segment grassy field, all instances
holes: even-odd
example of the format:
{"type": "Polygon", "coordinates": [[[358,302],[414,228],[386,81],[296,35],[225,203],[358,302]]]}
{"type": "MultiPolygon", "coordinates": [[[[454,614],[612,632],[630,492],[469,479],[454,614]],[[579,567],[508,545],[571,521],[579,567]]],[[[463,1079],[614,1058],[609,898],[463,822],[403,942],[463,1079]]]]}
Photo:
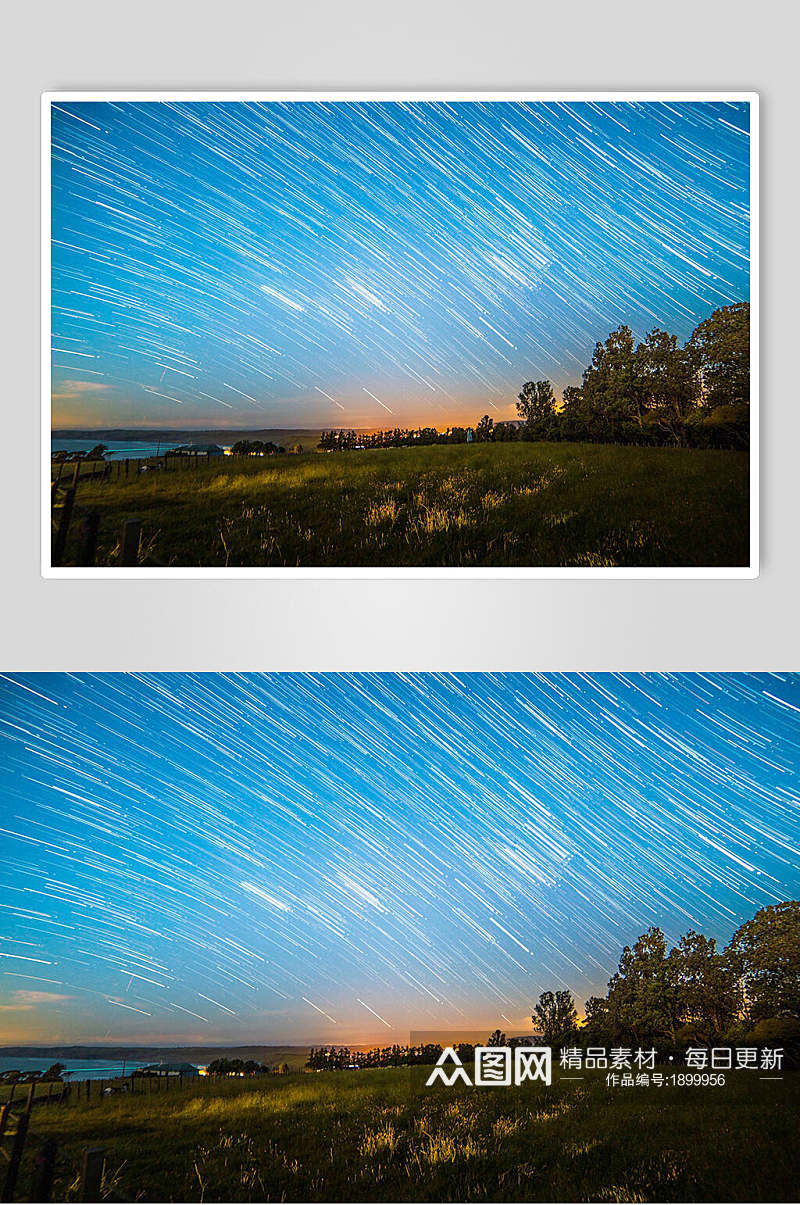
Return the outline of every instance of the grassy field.
{"type": "Polygon", "coordinates": [[[152,471],[135,478],[81,484],[64,564],[80,563],[80,520],[90,509],[100,512],[97,564],[116,564],[120,526],[126,517],[142,520],[142,556],[174,567],[275,566],[351,567],[496,566],[742,566],[748,563],[749,462],[747,453],[577,444],[499,443],[257,458],[220,458],[195,470],[152,471]]]}
{"type": "MultiPolygon", "coordinates": [[[[429,1068],[288,1075],[257,1081],[208,1082],[174,1093],[39,1108],[33,1113],[31,1146],[48,1134],[60,1142],[54,1200],[76,1200],[76,1176],[82,1149],[99,1144],[107,1151],[105,1191],[133,1201],[501,1201],[796,1201],[800,1175],[797,1117],[800,1113],[800,1076],[788,1075],[782,1082],[762,1083],[753,1072],[728,1073],[725,1087],[607,1088],[601,1074],[578,1083],[483,1089],[424,1087],[429,1068]]],[[[17,1195],[26,1200],[33,1157],[27,1156],[17,1195]]]]}

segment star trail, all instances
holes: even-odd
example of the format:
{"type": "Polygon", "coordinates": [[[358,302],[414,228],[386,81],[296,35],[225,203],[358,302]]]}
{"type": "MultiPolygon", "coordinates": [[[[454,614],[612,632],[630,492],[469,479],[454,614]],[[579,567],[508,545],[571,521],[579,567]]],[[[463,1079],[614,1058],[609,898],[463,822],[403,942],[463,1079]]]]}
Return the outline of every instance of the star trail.
{"type": "Polygon", "coordinates": [[[604,987],[623,946],[651,924],[661,924],[671,941],[693,926],[726,942],[736,926],[763,905],[800,895],[798,772],[800,745],[800,675],[450,675],[30,674],[0,679],[0,839],[0,1031],[5,1041],[133,1039],[292,1041],[407,1040],[410,1029],[503,1025],[521,1033],[540,990],[570,986],[579,1001],[604,987]]]}
{"type": "Polygon", "coordinates": [[[749,297],[749,105],[741,102],[395,102],[53,102],[52,107],[52,400],[54,425],[384,426],[403,421],[445,426],[485,411],[508,418],[523,381],[548,377],[559,388],[579,380],[596,342],[622,321],[639,337],[656,324],[684,337],[716,307],[749,297]]]}

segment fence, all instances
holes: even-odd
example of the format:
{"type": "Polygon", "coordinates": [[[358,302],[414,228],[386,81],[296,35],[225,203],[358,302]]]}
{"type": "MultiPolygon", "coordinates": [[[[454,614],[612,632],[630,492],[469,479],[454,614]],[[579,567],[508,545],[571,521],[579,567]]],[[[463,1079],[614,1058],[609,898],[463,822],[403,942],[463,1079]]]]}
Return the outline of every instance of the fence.
{"type": "Polygon", "coordinates": [[[148,471],[185,471],[212,463],[221,458],[217,455],[210,456],[206,453],[164,453],[156,456],[93,461],[83,460],[51,462],[51,487],[66,485],[73,486],[89,481],[111,482],[134,478],[148,471]]]}
{"type": "MultiPolygon", "coordinates": [[[[102,1103],[122,1093],[147,1096],[164,1091],[173,1091],[202,1081],[197,1077],[179,1073],[171,1075],[133,1076],[112,1080],[88,1080],[70,1083],[55,1081],[47,1083],[11,1084],[9,1097],[0,1108],[0,1177],[5,1166],[5,1174],[0,1191],[0,1203],[13,1202],[24,1156],[34,1135],[29,1127],[34,1108],[66,1104],[70,1101],[95,1101],[102,1103]]],[[[47,1136],[39,1139],[33,1157],[30,1200],[36,1202],[50,1202],[59,1148],[57,1139],[47,1136]]],[[[84,1149],[80,1167],[78,1201],[99,1202],[105,1163],[105,1147],[92,1146],[84,1149]]],[[[107,1193],[105,1199],[118,1201],[123,1199],[107,1193]]]]}
{"type": "MultiPolygon", "coordinates": [[[[48,1082],[46,1093],[38,1093],[36,1088],[45,1086],[34,1082],[20,1087],[24,1090],[16,1096],[17,1085],[12,1084],[9,1097],[0,1110],[0,1154],[5,1165],[5,1175],[0,1193],[0,1202],[13,1202],[23,1156],[30,1134],[30,1119],[34,1105],[42,1106],[64,1103],[68,1097],[70,1085],[58,1082],[48,1082]]],[[[40,1144],[37,1152],[33,1178],[32,1201],[49,1201],[55,1164],[56,1144],[53,1138],[45,1138],[40,1144]]]]}
{"type": "MultiPolygon", "coordinates": [[[[184,454],[168,454],[140,459],[127,458],[114,461],[63,461],[53,465],[55,475],[51,472],[51,518],[52,522],[51,565],[56,568],[62,566],[74,515],[75,504],[79,486],[88,482],[117,482],[135,478],[148,471],[185,472],[203,467],[221,458],[197,452],[184,454]]],[[[76,564],[90,568],[95,564],[100,523],[99,511],[90,510],[83,516],[76,564]]],[[[141,560],[141,522],[137,519],[126,519],[120,531],[118,565],[124,567],[136,566],[141,560]]],[[[148,564],[157,565],[156,561],[149,557],[148,564]]]]}

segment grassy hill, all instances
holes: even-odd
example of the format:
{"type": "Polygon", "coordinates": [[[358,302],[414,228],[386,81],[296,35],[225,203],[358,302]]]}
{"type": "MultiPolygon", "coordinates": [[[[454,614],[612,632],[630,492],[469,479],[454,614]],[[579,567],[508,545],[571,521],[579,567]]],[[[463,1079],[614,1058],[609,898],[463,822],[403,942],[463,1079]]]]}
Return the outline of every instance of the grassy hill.
{"type": "Polygon", "coordinates": [[[220,458],[203,466],[80,484],[65,564],[81,563],[80,518],[95,509],[101,518],[96,564],[115,564],[123,519],[141,519],[143,556],[174,567],[277,566],[343,567],[616,566],[630,567],[743,566],[749,562],[749,461],[747,453],[584,444],[492,443],[258,458],[220,458]]]}
{"type": "MultiPolygon", "coordinates": [[[[800,1146],[796,1140],[796,1121],[800,1108],[800,1074],[765,1083],[750,1071],[727,1073],[723,1087],[607,1087],[602,1073],[590,1073],[584,1081],[506,1088],[424,1087],[430,1068],[287,1075],[252,1081],[202,1082],[183,1091],[37,1107],[32,1115],[33,1144],[50,1134],[59,1140],[54,1200],[75,1200],[81,1153],[88,1146],[104,1146],[106,1154],[105,1194],[138,1201],[766,1201],[795,1201],[800,1177],[800,1146]]],[[[26,1155],[18,1197],[27,1201],[35,1160],[26,1155]]]]}

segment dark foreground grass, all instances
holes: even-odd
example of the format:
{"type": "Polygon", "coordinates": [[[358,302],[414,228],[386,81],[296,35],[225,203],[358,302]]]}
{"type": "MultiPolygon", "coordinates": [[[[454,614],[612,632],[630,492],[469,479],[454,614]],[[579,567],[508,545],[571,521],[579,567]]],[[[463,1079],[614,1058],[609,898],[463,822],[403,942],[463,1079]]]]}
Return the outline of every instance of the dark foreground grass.
{"type": "MultiPolygon", "coordinates": [[[[176,1093],[43,1108],[33,1114],[34,1140],[51,1133],[60,1143],[54,1200],[76,1199],[76,1176],[81,1150],[90,1144],[107,1147],[107,1174],[102,1193],[142,1201],[734,1201],[796,1201],[800,1175],[800,1075],[766,1083],[750,1072],[729,1073],[724,1087],[607,1088],[602,1077],[544,1087],[530,1084],[517,1088],[424,1088],[429,1068],[370,1071],[289,1075],[256,1082],[205,1083],[176,1093]]],[[[24,1200],[28,1181],[20,1185],[24,1200]]]]}
{"type": "Polygon", "coordinates": [[[498,443],[258,458],[228,458],[194,470],[155,471],[127,480],[81,484],[65,564],[80,564],[80,517],[96,509],[101,519],[97,564],[115,565],[122,521],[128,517],[142,520],[143,556],[174,567],[439,567],[523,566],[586,567],[744,567],[749,561],[749,466],[747,453],[579,444],[498,443]]]}

